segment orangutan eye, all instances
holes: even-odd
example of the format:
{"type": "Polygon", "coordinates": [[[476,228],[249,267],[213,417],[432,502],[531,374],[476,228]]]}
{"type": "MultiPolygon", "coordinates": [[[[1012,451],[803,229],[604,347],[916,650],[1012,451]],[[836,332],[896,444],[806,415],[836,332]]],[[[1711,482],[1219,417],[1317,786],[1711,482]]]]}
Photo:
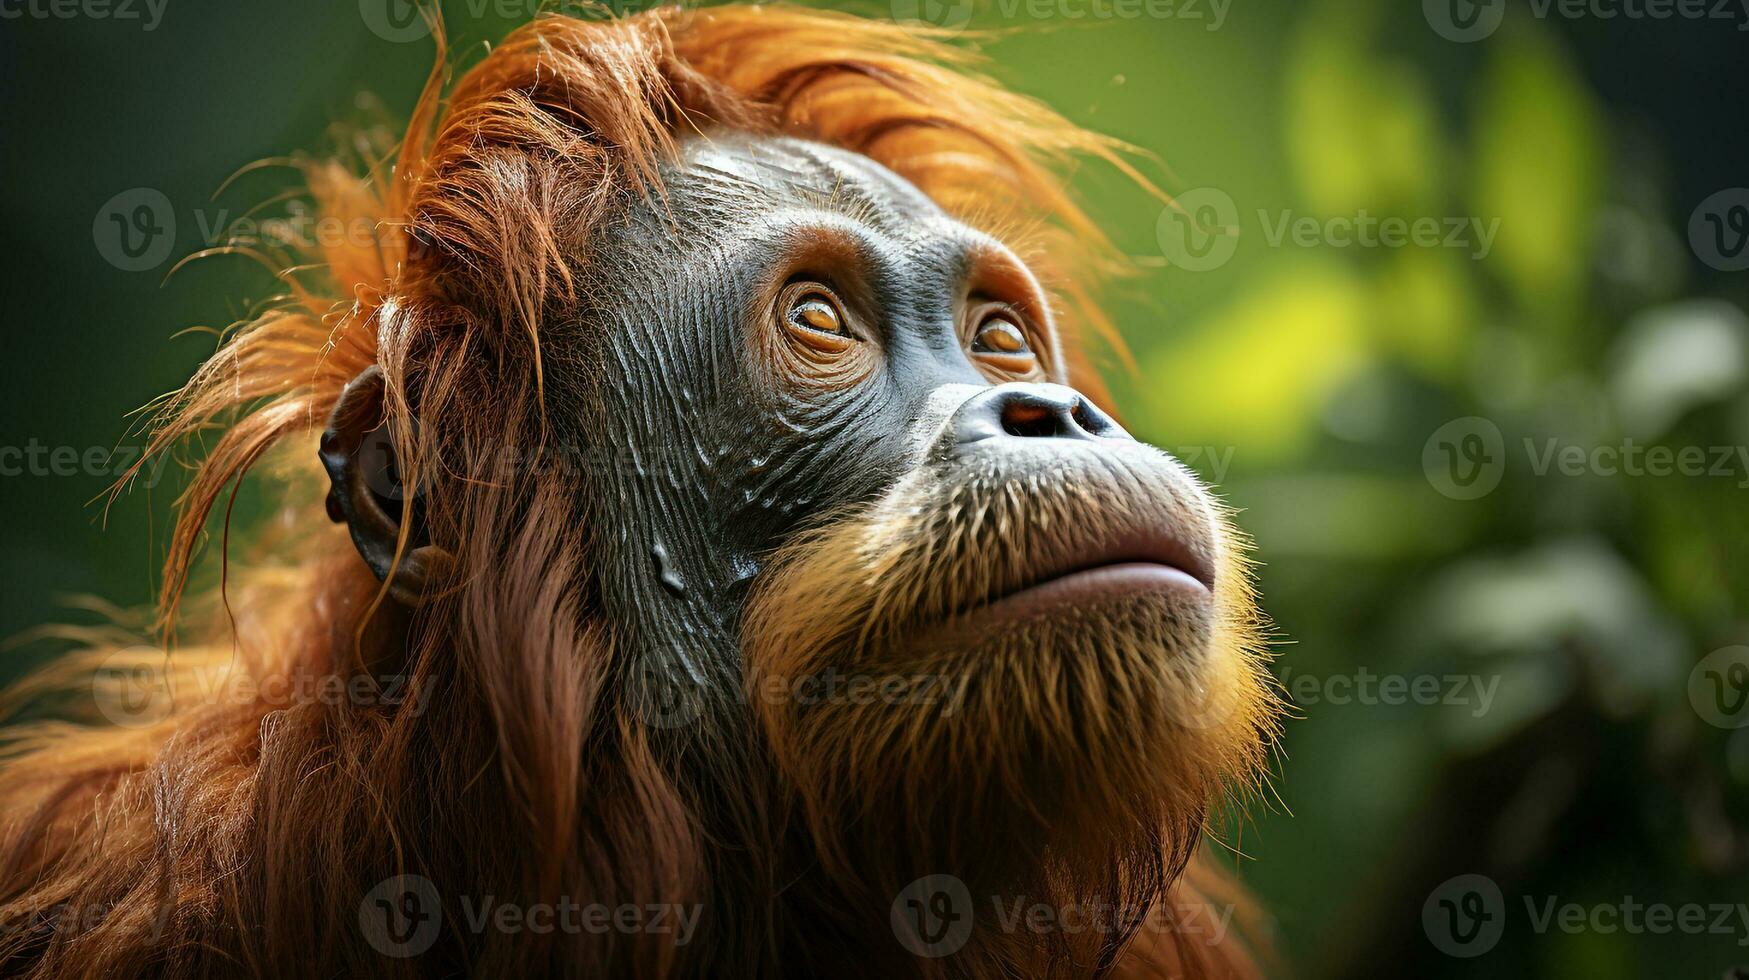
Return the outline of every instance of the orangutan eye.
{"type": "Polygon", "coordinates": [[[812,297],[796,305],[791,311],[791,320],[793,324],[829,333],[842,333],[842,320],[838,310],[829,299],[822,297],[812,297]]]}
{"type": "Polygon", "coordinates": [[[1013,322],[1005,317],[998,315],[986,319],[979,327],[972,343],[972,352],[1008,355],[1028,355],[1032,353],[1024,332],[1013,322]]]}
{"type": "Polygon", "coordinates": [[[822,350],[839,351],[860,339],[850,329],[843,307],[833,292],[821,284],[809,282],[794,284],[785,291],[783,319],[785,324],[798,339],[822,350]]]}

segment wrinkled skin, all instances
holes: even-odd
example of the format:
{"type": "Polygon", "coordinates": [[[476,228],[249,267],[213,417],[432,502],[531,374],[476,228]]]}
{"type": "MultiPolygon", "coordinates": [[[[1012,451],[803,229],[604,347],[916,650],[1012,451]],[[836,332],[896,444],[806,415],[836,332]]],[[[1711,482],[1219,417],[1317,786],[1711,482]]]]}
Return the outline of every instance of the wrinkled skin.
{"type": "Polygon", "coordinates": [[[905,474],[917,452],[909,433],[938,387],[990,383],[967,354],[956,315],[968,270],[980,250],[1002,250],[995,242],[949,219],[928,199],[868,159],[818,144],[693,140],[683,162],[664,175],[669,213],[641,201],[603,250],[639,256],[603,303],[605,348],[597,356],[604,379],[584,428],[608,446],[620,447],[633,465],[609,468],[610,487],[590,504],[592,526],[619,529],[606,546],[615,573],[603,594],[620,621],[636,624],[640,648],[679,654],[691,662],[663,664],[663,669],[704,671],[735,662],[743,577],[801,524],[833,508],[873,498],[905,474]],[[814,269],[861,276],[860,287],[879,302],[875,329],[883,366],[860,383],[834,388],[776,376],[758,354],[774,327],[773,295],[785,280],[814,269]],[[865,266],[854,271],[820,246],[828,235],[860,248],[865,266]],[[664,588],[652,548],[665,547],[685,592],[664,588]]]}
{"type": "Polygon", "coordinates": [[[821,517],[878,498],[923,465],[949,480],[983,457],[1041,470],[1109,465],[1121,454],[1149,473],[1156,490],[1181,494],[1208,562],[1213,523],[1186,473],[1162,454],[1136,446],[1108,419],[1104,444],[1059,439],[1041,449],[1011,438],[958,447],[943,423],[969,396],[1013,376],[980,361],[968,348],[968,293],[1014,304],[1032,314],[1040,366],[1023,377],[1061,381],[1046,303],[1023,265],[998,241],[951,218],[908,184],[863,156],[804,141],[752,140],[731,136],[690,140],[681,161],[664,172],[665,199],[635,202],[598,247],[603,254],[640,256],[618,264],[581,324],[590,369],[564,375],[578,381],[576,445],[609,447],[586,455],[606,482],[583,501],[602,550],[602,595],[613,621],[626,624],[626,640],[648,658],[645,680],[653,685],[653,721],[688,719],[703,706],[686,702],[699,694],[713,702],[739,687],[741,611],[753,576],[778,546],[821,517]],[[765,348],[784,343],[775,296],[785,281],[828,277],[848,306],[876,364],[847,383],[822,380],[762,355],[765,348]]]}
{"type": "MultiPolygon", "coordinates": [[[[1196,849],[1206,809],[1226,781],[1255,771],[1270,722],[1246,581],[1221,511],[1180,462],[1132,438],[1067,379],[1048,300],[1025,265],[998,240],[953,219],[906,182],[865,157],[816,143],[725,134],[687,139],[655,196],[627,196],[576,258],[585,298],[573,315],[542,325],[547,415],[566,465],[577,466],[578,520],[589,536],[592,600],[621,673],[611,687],[643,724],[712,846],[707,873],[715,894],[774,896],[772,936],[806,974],[811,950],[862,948],[871,976],[918,969],[919,942],[895,912],[920,882],[945,874],[980,897],[1035,896],[1059,905],[1150,908],[1196,849]]],[[[1069,964],[1112,963],[1123,935],[1032,937],[996,928],[984,903],[959,964],[975,975],[1049,975],[1069,964]]],[[[355,539],[381,575],[393,546],[347,510],[355,539]]],[[[750,912],[729,902],[704,918],[725,936],[750,912]]],[[[349,464],[342,453],[328,460],[340,488],[349,464]]]]}

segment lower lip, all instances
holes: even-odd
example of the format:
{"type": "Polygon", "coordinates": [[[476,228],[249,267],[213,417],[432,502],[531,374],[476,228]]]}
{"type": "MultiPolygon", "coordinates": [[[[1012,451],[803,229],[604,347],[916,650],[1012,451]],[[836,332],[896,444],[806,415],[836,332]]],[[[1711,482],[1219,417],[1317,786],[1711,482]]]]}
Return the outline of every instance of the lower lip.
{"type": "Polygon", "coordinates": [[[1209,588],[1183,569],[1158,562],[1120,562],[1056,577],[997,599],[985,609],[1007,606],[1031,607],[1056,606],[1065,602],[1079,602],[1146,593],[1177,593],[1189,598],[1211,598],[1209,588]]]}
{"type": "Polygon", "coordinates": [[[1140,560],[1103,565],[1052,578],[951,617],[927,633],[924,644],[974,642],[1001,625],[1053,615],[1070,608],[1086,608],[1102,602],[1154,596],[1184,604],[1187,614],[1192,609],[1208,609],[1213,600],[1211,588],[1177,566],[1140,560]]]}
{"type": "Polygon", "coordinates": [[[1206,585],[1179,567],[1153,562],[1124,562],[1087,569],[1058,577],[1001,597],[987,606],[972,612],[972,616],[981,619],[991,616],[1007,618],[1036,613],[1067,604],[1083,604],[1120,597],[1146,595],[1176,595],[1194,601],[1209,601],[1213,595],[1206,585]]]}

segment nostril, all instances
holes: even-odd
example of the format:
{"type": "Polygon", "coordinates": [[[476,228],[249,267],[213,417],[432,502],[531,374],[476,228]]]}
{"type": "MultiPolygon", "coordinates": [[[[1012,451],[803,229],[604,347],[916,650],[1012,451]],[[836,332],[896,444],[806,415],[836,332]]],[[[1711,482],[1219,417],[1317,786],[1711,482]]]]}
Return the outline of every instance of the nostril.
{"type": "Polygon", "coordinates": [[[1095,404],[1066,385],[1012,382],[987,388],[967,398],[953,412],[950,425],[953,441],[962,446],[997,437],[1056,440],[1129,439],[1128,435],[1095,404]]]}
{"type": "Polygon", "coordinates": [[[1095,435],[1099,435],[1104,427],[1099,419],[1091,415],[1087,409],[1087,402],[1078,398],[1070,412],[1070,418],[1074,425],[1084,432],[1095,435]]]}
{"type": "Polygon", "coordinates": [[[1025,399],[1009,399],[1001,408],[1001,422],[1003,431],[1011,436],[1026,438],[1048,438],[1063,434],[1063,429],[1057,408],[1051,405],[1025,399]]]}

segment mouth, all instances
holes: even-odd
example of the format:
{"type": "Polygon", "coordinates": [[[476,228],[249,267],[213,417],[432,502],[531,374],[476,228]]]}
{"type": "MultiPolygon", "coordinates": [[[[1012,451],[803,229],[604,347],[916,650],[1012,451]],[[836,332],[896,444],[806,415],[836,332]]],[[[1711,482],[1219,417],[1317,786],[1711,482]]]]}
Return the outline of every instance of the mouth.
{"type": "Polygon", "coordinates": [[[1216,579],[1211,561],[1184,539],[1166,529],[1150,529],[1094,542],[1041,564],[1013,587],[996,590],[963,612],[962,622],[981,624],[1047,614],[1061,609],[1132,596],[1159,595],[1194,604],[1212,603],[1216,579]]]}

